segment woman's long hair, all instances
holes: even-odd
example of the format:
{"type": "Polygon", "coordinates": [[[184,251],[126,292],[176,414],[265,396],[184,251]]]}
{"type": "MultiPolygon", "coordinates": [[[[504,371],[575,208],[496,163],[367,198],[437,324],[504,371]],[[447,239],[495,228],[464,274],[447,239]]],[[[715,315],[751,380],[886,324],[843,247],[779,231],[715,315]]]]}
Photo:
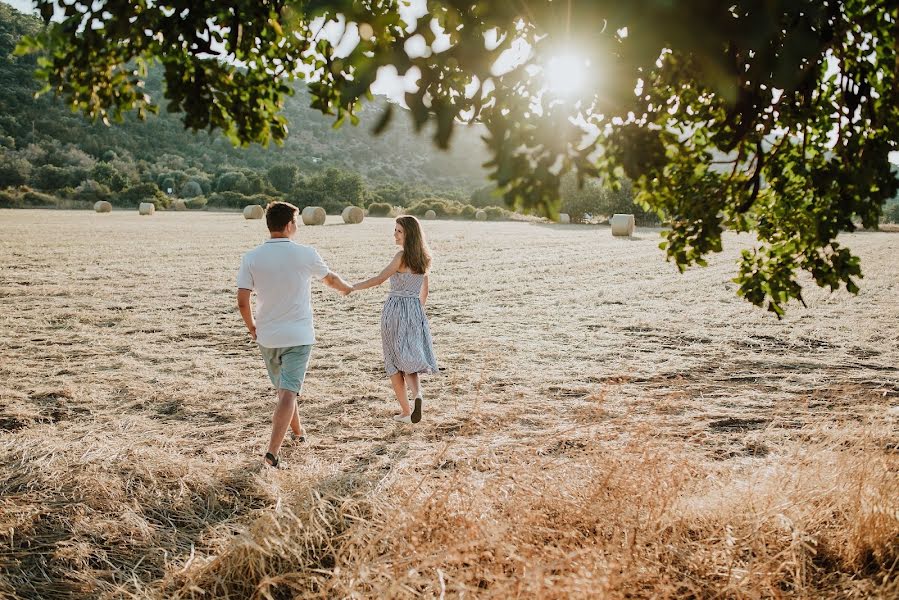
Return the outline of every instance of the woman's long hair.
{"type": "Polygon", "coordinates": [[[405,215],[396,218],[396,222],[401,225],[404,231],[404,239],[402,263],[408,267],[413,273],[423,274],[427,272],[431,263],[431,255],[422,231],[420,223],[416,217],[405,215]]]}

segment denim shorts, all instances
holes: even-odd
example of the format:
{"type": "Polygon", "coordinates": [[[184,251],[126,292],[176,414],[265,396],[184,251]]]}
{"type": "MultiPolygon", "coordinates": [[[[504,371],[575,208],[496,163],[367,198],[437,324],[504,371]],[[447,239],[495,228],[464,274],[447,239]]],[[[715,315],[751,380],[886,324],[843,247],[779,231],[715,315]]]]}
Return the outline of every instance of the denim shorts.
{"type": "Polygon", "coordinates": [[[312,349],[312,345],[304,345],[279,348],[269,348],[259,345],[272,384],[278,389],[286,389],[300,394],[304,380],[312,349]]]}

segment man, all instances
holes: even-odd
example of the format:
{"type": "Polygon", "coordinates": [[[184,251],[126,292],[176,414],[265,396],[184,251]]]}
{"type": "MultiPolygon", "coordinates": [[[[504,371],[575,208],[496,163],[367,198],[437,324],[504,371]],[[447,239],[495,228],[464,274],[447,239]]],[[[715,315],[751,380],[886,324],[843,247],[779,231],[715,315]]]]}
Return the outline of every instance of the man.
{"type": "Polygon", "coordinates": [[[237,275],[238,307],[251,336],[258,344],[270,378],[277,391],[278,403],[274,413],[271,436],[264,463],[275,468],[281,467],[280,449],[289,425],[295,437],[304,440],[305,433],[300,424],[296,400],[302,386],[315,338],[311,302],[311,279],[316,279],[345,295],[351,291],[350,286],[338,275],[330,271],[314,248],[291,241],[297,230],[298,207],[284,202],[271,202],[266,209],[266,221],[271,238],[244,255],[237,275]],[[250,299],[252,290],[257,294],[255,321],[250,299]]]}

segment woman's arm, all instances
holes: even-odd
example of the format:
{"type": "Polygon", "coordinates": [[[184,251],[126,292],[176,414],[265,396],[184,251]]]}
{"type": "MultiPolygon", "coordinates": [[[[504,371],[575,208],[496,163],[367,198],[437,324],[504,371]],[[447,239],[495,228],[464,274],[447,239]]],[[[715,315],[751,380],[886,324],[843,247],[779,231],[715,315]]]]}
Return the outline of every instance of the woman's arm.
{"type": "Polygon", "coordinates": [[[397,272],[400,266],[402,257],[402,250],[395,255],[395,256],[388,266],[379,274],[365,281],[356,284],[351,287],[352,291],[357,291],[378,286],[385,282],[390,276],[397,272]]]}
{"type": "Polygon", "coordinates": [[[426,303],[428,298],[429,290],[429,276],[427,272],[424,275],[420,296],[420,300],[423,307],[426,303]]]}

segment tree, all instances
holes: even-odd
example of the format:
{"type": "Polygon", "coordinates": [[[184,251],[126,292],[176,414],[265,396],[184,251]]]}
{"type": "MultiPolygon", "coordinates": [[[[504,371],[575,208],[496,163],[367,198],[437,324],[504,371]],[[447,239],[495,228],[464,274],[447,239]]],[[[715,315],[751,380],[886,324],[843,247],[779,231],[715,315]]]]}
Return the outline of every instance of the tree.
{"type": "Polygon", "coordinates": [[[31,165],[27,160],[17,157],[12,153],[0,153],[0,189],[8,187],[13,187],[26,184],[29,180],[31,172],[31,165]]]}
{"type": "Polygon", "coordinates": [[[136,207],[142,202],[146,201],[153,202],[158,206],[166,206],[169,200],[165,193],[163,193],[155,183],[150,182],[146,182],[135,185],[112,197],[111,201],[115,204],[123,206],[136,207]]]}
{"type": "Polygon", "coordinates": [[[192,180],[188,180],[180,187],[179,195],[183,198],[194,198],[203,195],[203,191],[201,185],[197,182],[192,180]]]}
{"type": "MultiPolygon", "coordinates": [[[[571,171],[579,178],[632,179],[638,201],[671,223],[663,246],[681,270],[722,249],[722,230],[755,231],[759,247],[743,252],[738,278],[740,295],[781,315],[790,298],[803,299],[796,271],[807,270],[819,285],[858,291],[859,260],[835,240],[840,231],[876,225],[883,204],[898,188],[887,159],[899,138],[899,11],[895,2],[855,0],[756,0],[670,2],[594,0],[495,2],[484,0],[428,0],[424,13],[412,18],[395,0],[309,2],[233,0],[195,5],[179,10],[135,0],[72,3],[35,0],[48,22],[56,2],[66,17],[20,45],[20,50],[46,50],[39,75],[74,107],[97,119],[119,119],[132,108],[141,116],[156,108],[141,86],[147,62],[156,58],[164,64],[168,107],[183,111],[189,129],[221,129],[237,144],[281,142],[288,132],[281,111],[291,78],[306,70],[314,108],[335,117],[335,123],[355,122],[381,66],[393,65],[401,75],[414,68],[420,73],[417,89],[404,97],[417,129],[433,122],[435,144],[447,148],[457,121],[477,121],[485,127],[491,176],[510,206],[551,215],[558,211],[560,178],[571,171]],[[354,47],[320,34],[321,19],[350,23],[343,34],[362,38],[354,47]],[[547,88],[547,82],[561,67],[566,50],[582,57],[557,87],[547,88]],[[497,60],[515,43],[531,49],[521,62],[499,70],[497,60]],[[583,85],[568,96],[558,93],[577,80],[583,85]],[[424,47],[412,56],[405,51],[406,42],[424,47]]],[[[394,110],[389,105],[375,131],[384,130],[394,110]]]]}
{"type": "Polygon", "coordinates": [[[267,172],[268,180],[275,189],[283,193],[288,193],[292,190],[298,179],[299,175],[299,170],[295,165],[279,164],[271,167],[267,172]]]}
{"type": "Polygon", "coordinates": [[[884,210],[884,218],[887,223],[899,223],[899,201],[895,201],[887,204],[886,208],[884,210]]]}
{"type": "Polygon", "coordinates": [[[104,185],[113,191],[117,192],[122,190],[128,185],[128,180],[114,165],[107,162],[100,162],[95,165],[91,172],[91,179],[104,185]]]}
{"type": "Polygon", "coordinates": [[[86,169],[75,167],[60,167],[50,164],[45,164],[33,170],[31,178],[32,185],[38,189],[50,191],[55,190],[60,190],[67,187],[74,187],[89,177],[90,171],[86,169]]]}
{"type": "Polygon", "coordinates": [[[92,179],[88,179],[80,183],[75,189],[75,195],[77,199],[89,202],[95,202],[101,200],[107,200],[110,196],[110,188],[92,179]]]}
{"type": "Polygon", "coordinates": [[[220,192],[239,191],[247,186],[246,178],[241,172],[226,172],[218,177],[214,186],[215,191],[220,192]]]}
{"type": "Polygon", "coordinates": [[[578,223],[586,222],[588,218],[596,219],[609,217],[617,213],[633,214],[638,225],[658,225],[658,218],[654,213],[648,212],[635,201],[632,182],[625,178],[618,181],[605,183],[589,182],[582,186],[578,186],[575,177],[569,174],[562,179],[560,191],[562,211],[568,214],[573,222],[578,223]]]}
{"type": "Polygon", "coordinates": [[[313,206],[321,206],[330,214],[338,214],[348,205],[362,206],[366,190],[364,182],[358,173],[340,170],[332,167],[327,169],[323,172],[304,179],[295,186],[290,198],[298,207],[313,206]]]}

